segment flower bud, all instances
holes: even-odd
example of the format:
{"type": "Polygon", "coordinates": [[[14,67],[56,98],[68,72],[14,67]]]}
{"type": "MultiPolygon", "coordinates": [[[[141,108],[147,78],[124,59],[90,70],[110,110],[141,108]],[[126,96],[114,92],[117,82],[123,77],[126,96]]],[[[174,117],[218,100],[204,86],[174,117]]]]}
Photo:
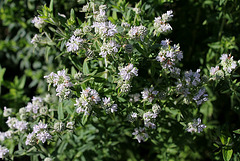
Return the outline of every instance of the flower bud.
{"type": "Polygon", "coordinates": [[[57,130],[55,131],[60,132],[64,130],[64,124],[61,122],[56,122],[54,125],[54,130],[57,130]]]}
{"type": "Polygon", "coordinates": [[[12,109],[11,108],[7,108],[5,105],[4,109],[3,116],[6,117],[10,116],[12,112],[12,109]]]}

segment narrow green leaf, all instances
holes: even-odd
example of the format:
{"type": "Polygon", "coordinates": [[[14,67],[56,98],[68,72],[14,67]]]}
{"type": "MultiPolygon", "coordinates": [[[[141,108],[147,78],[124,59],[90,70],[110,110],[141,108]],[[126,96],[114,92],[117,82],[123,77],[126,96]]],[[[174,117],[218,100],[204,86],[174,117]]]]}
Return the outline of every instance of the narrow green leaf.
{"type": "Polygon", "coordinates": [[[49,7],[51,12],[53,11],[53,1],[55,0],[51,0],[50,3],[49,7]]]}
{"type": "Polygon", "coordinates": [[[64,118],[63,110],[62,103],[61,101],[58,106],[58,120],[63,120],[64,118]]]}
{"type": "Polygon", "coordinates": [[[88,115],[83,115],[81,122],[83,126],[84,125],[85,125],[88,119],[88,115]]]}
{"type": "Polygon", "coordinates": [[[26,76],[25,75],[22,77],[21,78],[19,81],[19,85],[18,83],[20,89],[23,89],[26,81],[26,76]]]}
{"type": "Polygon", "coordinates": [[[74,9],[71,9],[70,17],[71,21],[75,21],[75,16],[74,9]]]}
{"type": "Polygon", "coordinates": [[[73,65],[80,71],[82,70],[81,65],[80,67],[79,63],[74,63],[78,61],[77,60],[70,56],[69,57],[69,58],[73,65]]]}
{"type": "Polygon", "coordinates": [[[45,59],[47,63],[48,61],[49,54],[50,50],[50,47],[48,46],[47,45],[46,50],[45,59]]]}
{"type": "Polygon", "coordinates": [[[83,66],[83,74],[85,75],[89,74],[89,70],[88,66],[87,57],[84,61],[83,66]]]}
{"type": "Polygon", "coordinates": [[[3,69],[0,65],[0,95],[1,93],[1,87],[3,79],[4,74],[6,70],[4,67],[3,69]]]}
{"type": "Polygon", "coordinates": [[[240,134],[240,129],[236,129],[238,130],[234,130],[233,132],[239,134],[240,134]]]}

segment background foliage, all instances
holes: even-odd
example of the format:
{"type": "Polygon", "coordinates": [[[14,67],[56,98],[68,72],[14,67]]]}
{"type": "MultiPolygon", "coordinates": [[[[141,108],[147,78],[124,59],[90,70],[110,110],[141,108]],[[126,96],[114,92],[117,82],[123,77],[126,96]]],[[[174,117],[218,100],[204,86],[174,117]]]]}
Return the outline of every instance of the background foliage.
{"type": "MultiPolygon", "coordinates": [[[[235,82],[230,82],[224,81],[220,82],[221,88],[218,86],[208,89],[209,101],[201,106],[200,110],[204,117],[203,119],[207,124],[207,130],[201,135],[191,137],[191,134],[184,134],[183,136],[175,135],[174,131],[181,129],[177,124],[173,130],[170,138],[159,143],[149,141],[139,144],[131,139],[131,134],[121,134],[120,131],[124,131],[123,126],[112,120],[102,120],[101,124],[97,120],[93,120],[93,123],[79,129],[77,138],[65,135],[64,141],[55,143],[55,149],[52,149],[51,153],[56,155],[59,160],[71,158],[82,160],[181,160],[231,160],[240,160],[240,143],[238,131],[236,133],[232,132],[240,128],[240,98],[239,83],[235,82]],[[104,123],[114,125],[109,129],[105,129],[104,123]],[[229,154],[233,149],[233,154],[229,159],[229,154]],[[108,131],[108,134],[103,132],[108,131]]],[[[47,85],[43,79],[43,76],[62,68],[63,64],[66,66],[70,65],[69,60],[56,57],[61,52],[49,44],[45,44],[41,47],[34,47],[30,42],[34,34],[38,32],[31,22],[34,16],[38,15],[37,11],[45,2],[49,7],[49,2],[38,0],[22,0],[16,1],[8,0],[0,1],[0,65],[0,106],[3,110],[4,106],[18,110],[18,108],[25,106],[28,101],[35,95],[45,95],[47,91],[47,85]]],[[[174,13],[174,17],[171,23],[174,30],[170,35],[170,39],[175,43],[180,43],[184,56],[181,66],[187,70],[200,68],[203,72],[208,73],[209,68],[219,62],[219,57],[224,53],[231,53],[236,61],[240,58],[239,54],[240,38],[240,0],[233,0],[151,0],[147,1],[144,10],[144,19],[154,20],[154,18],[171,9],[174,13]]],[[[80,8],[87,2],[81,1],[72,1],[67,3],[62,0],[54,2],[54,8],[68,17],[70,17],[70,9],[73,8],[77,17],[83,17],[83,13],[79,12],[80,8]]],[[[115,6],[117,2],[113,0],[107,0],[102,3],[115,6]]],[[[7,120],[1,117],[1,125],[0,130],[5,131],[6,127],[3,123],[7,120]]],[[[129,6],[134,6],[137,1],[129,1],[129,6]]],[[[39,158],[34,155],[30,156],[33,161],[39,158]]]]}

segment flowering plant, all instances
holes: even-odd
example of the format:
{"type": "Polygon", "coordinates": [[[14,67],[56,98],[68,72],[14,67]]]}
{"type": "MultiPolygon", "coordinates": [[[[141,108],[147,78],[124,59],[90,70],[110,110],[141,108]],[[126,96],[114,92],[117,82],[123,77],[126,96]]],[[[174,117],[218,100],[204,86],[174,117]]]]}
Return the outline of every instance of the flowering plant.
{"type": "MultiPolygon", "coordinates": [[[[47,40],[49,45],[57,47],[62,54],[56,56],[66,59],[72,63],[66,63],[65,68],[57,71],[53,71],[44,77],[49,86],[49,91],[54,88],[54,91],[43,97],[35,97],[24,107],[15,112],[8,108],[4,108],[4,114],[9,130],[0,134],[1,141],[7,146],[9,140],[18,141],[17,148],[0,146],[0,158],[7,159],[12,159],[26,155],[47,160],[77,160],[80,156],[82,160],[86,158],[93,159],[102,159],[96,149],[105,146],[103,141],[108,141],[109,150],[101,153],[109,154],[118,152],[121,145],[129,140],[139,143],[150,142],[157,145],[166,142],[172,144],[175,134],[170,132],[176,127],[179,138],[200,136],[207,126],[202,124],[200,106],[208,101],[208,95],[207,90],[213,82],[217,83],[222,80],[231,78],[233,72],[239,65],[230,54],[222,54],[219,66],[212,67],[206,75],[202,75],[200,69],[187,71],[181,70],[181,64],[184,54],[180,49],[179,45],[164,37],[174,29],[170,25],[174,12],[170,10],[151,21],[141,17],[144,4],[140,2],[134,8],[129,6],[125,1],[121,1],[115,6],[109,6],[92,1],[88,2],[80,11],[85,13],[85,20],[81,21],[72,10],[69,18],[61,13],[55,14],[52,1],[49,8],[45,5],[36,17],[32,21],[35,27],[39,29],[40,33],[35,35],[31,42],[36,46],[47,40]],[[69,153],[62,153],[67,147],[72,148],[69,153]],[[81,152],[77,152],[78,148],[82,143],[89,146],[81,146],[81,152]],[[89,155],[94,152],[93,156],[89,155]]],[[[108,159],[124,159],[116,155],[106,155],[108,159]]]]}

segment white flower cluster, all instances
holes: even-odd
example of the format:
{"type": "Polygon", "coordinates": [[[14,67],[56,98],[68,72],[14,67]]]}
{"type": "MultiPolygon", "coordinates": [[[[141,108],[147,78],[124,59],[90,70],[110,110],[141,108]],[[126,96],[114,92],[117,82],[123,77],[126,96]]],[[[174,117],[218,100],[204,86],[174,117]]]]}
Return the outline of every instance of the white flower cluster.
{"type": "Polygon", "coordinates": [[[84,40],[79,37],[74,35],[73,34],[66,44],[67,50],[69,52],[75,52],[79,51],[79,50],[82,45],[83,41],[84,40]]]}
{"type": "Polygon", "coordinates": [[[108,56],[106,55],[111,55],[116,53],[118,52],[118,48],[120,47],[116,42],[111,40],[109,43],[104,43],[101,47],[101,52],[98,54],[105,58],[106,57],[108,56]]]}
{"type": "Polygon", "coordinates": [[[155,35],[163,33],[164,34],[165,34],[171,31],[172,29],[171,25],[168,23],[166,22],[168,22],[172,19],[173,15],[172,13],[174,13],[171,10],[169,11],[166,12],[168,13],[165,13],[161,16],[155,18],[154,23],[154,30],[155,28],[154,33],[155,35]]]}
{"type": "Polygon", "coordinates": [[[141,26],[137,26],[131,27],[131,28],[128,33],[128,35],[129,35],[131,39],[139,39],[139,37],[142,42],[147,34],[147,28],[145,26],[139,25],[141,26]]]}
{"type": "Polygon", "coordinates": [[[54,87],[57,86],[56,91],[57,92],[56,96],[60,97],[62,100],[62,98],[66,99],[69,95],[71,92],[70,86],[71,88],[73,85],[70,81],[70,77],[69,77],[64,69],[62,70],[57,72],[57,74],[53,72],[46,76],[43,77],[46,79],[47,79],[47,83],[51,84],[49,85],[53,84],[54,87]]]}
{"type": "Polygon", "coordinates": [[[108,37],[112,37],[116,35],[118,32],[116,26],[117,25],[112,24],[111,21],[107,21],[105,22],[93,22],[93,25],[91,27],[95,29],[95,33],[100,35],[102,39],[103,38],[108,37]]]}
{"type": "Polygon", "coordinates": [[[126,93],[128,93],[131,89],[130,81],[133,77],[134,76],[138,76],[138,70],[137,68],[132,65],[134,64],[129,63],[131,64],[126,65],[128,66],[123,67],[119,67],[119,71],[121,71],[117,74],[119,74],[121,78],[122,79],[118,82],[121,90],[121,92],[126,93]]]}
{"type": "Polygon", "coordinates": [[[74,36],[81,36],[83,34],[82,29],[79,29],[79,28],[74,31],[74,36]]]}
{"type": "Polygon", "coordinates": [[[188,128],[186,129],[187,131],[192,133],[193,132],[198,132],[198,133],[202,132],[205,127],[206,129],[206,125],[202,124],[201,125],[201,120],[199,117],[198,119],[194,119],[193,122],[188,123],[188,128]]]}
{"type": "Polygon", "coordinates": [[[129,63],[126,67],[120,68],[119,67],[120,73],[118,73],[124,81],[128,81],[134,77],[132,76],[138,76],[138,69],[135,67],[132,66],[134,65],[130,63],[130,65],[129,63]]]}
{"type": "Polygon", "coordinates": [[[81,92],[81,97],[76,99],[76,104],[73,105],[77,106],[76,112],[79,113],[84,113],[84,115],[89,115],[90,111],[91,111],[93,106],[97,104],[101,100],[97,91],[89,87],[87,88],[81,92]]]}
{"type": "Polygon", "coordinates": [[[117,104],[113,104],[115,103],[112,101],[111,102],[111,98],[108,98],[106,97],[102,99],[103,103],[103,106],[106,111],[106,113],[112,113],[117,112],[117,104]]]}
{"type": "Polygon", "coordinates": [[[111,21],[107,21],[107,17],[106,12],[107,6],[105,5],[100,5],[99,7],[99,11],[95,11],[94,14],[98,14],[95,16],[95,20],[96,20],[91,27],[95,29],[95,33],[100,35],[102,39],[107,37],[111,37],[115,36],[118,32],[116,26],[117,25],[112,24],[111,21]]]}
{"type": "Polygon", "coordinates": [[[156,127],[156,123],[155,125],[154,120],[157,118],[158,114],[159,113],[154,113],[154,112],[149,111],[143,114],[144,124],[145,127],[149,128],[152,127],[150,128],[155,129],[156,127]]]}
{"type": "Polygon", "coordinates": [[[143,100],[145,101],[149,101],[151,103],[156,97],[159,92],[159,91],[154,90],[154,87],[150,87],[152,88],[143,88],[145,89],[141,92],[143,100]]]}
{"type": "Polygon", "coordinates": [[[28,102],[27,106],[25,107],[25,111],[24,109],[20,109],[19,111],[20,115],[24,115],[28,113],[34,116],[32,117],[35,118],[39,115],[43,115],[47,114],[48,110],[48,107],[46,106],[44,106],[44,102],[42,98],[38,97],[33,96],[35,97],[32,98],[32,102],[28,102]]]}
{"type": "MultiPolygon", "coordinates": [[[[156,104],[153,104],[152,109],[144,113],[143,113],[142,117],[144,122],[144,126],[146,126],[143,128],[139,127],[139,129],[136,128],[134,133],[131,134],[136,135],[136,137],[139,143],[142,141],[144,141],[148,136],[146,132],[144,132],[145,128],[157,129],[156,128],[156,126],[155,121],[157,117],[161,110],[160,106],[156,104]]],[[[137,118],[138,114],[136,112],[132,112],[129,116],[128,114],[128,121],[133,122],[137,120],[137,118]]]]}
{"type": "Polygon", "coordinates": [[[200,75],[200,70],[199,68],[196,72],[192,72],[192,70],[188,71],[186,71],[182,79],[181,80],[179,79],[177,83],[177,91],[179,94],[183,94],[186,100],[184,101],[189,101],[189,99],[193,96],[195,97],[191,98],[199,105],[208,100],[207,97],[209,95],[205,94],[205,89],[206,88],[202,87],[198,90],[198,86],[201,86],[203,81],[201,80],[200,75]]]}
{"type": "Polygon", "coordinates": [[[0,132],[0,141],[4,141],[6,137],[7,138],[9,139],[12,138],[12,136],[14,132],[15,131],[9,130],[5,132],[0,132]]]}
{"type": "Polygon", "coordinates": [[[34,23],[34,26],[39,29],[43,28],[45,25],[46,24],[42,18],[39,17],[41,16],[36,16],[38,17],[34,17],[34,20],[33,18],[32,23],[34,23]]]}
{"type": "Polygon", "coordinates": [[[42,141],[40,142],[45,143],[47,140],[52,138],[52,137],[49,133],[47,129],[47,124],[45,124],[40,121],[38,124],[33,126],[33,132],[28,134],[25,144],[28,145],[33,145],[39,141],[42,141]]]}
{"type": "Polygon", "coordinates": [[[175,46],[170,46],[170,42],[169,39],[165,39],[167,40],[162,40],[161,43],[162,46],[160,52],[159,52],[157,57],[156,58],[157,61],[159,61],[164,69],[169,69],[170,71],[171,72],[177,74],[175,75],[180,75],[180,69],[179,69],[173,66],[177,63],[175,62],[181,61],[182,57],[183,59],[183,54],[181,50],[180,52],[180,46],[175,44],[173,45],[175,46]]]}
{"type": "Polygon", "coordinates": [[[9,151],[6,147],[0,145],[0,158],[3,159],[8,155],[9,151]]]}
{"type": "Polygon", "coordinates": [[[10,138],[11,138],[14,132],[10,130],[9,130],[4,133],[5,137],[9,139],[10,138]]]}
{"type": "Polygon", "coordinates": [[[132,86],[128,83],[130,82],[121,82],[120,80],[121,84],[120,82],[121,86],[120,89],[122,93],[126,93],[130,92],[132,86]],[[122,83],[123,83],[123,84],[122,85],[122,83]]]}
{"type": "Polygon", "coordinates": [[[107,7],[106,5],[100,5],[99,7],[99,11],[96,11],[95,14],[97,14],[95,20],[99,22],[105,22],[107,19],[106,11],[107,7]]]}
{"type": "Polygon", "coordinates": [[[222,68],[221,70],[219,66],[213,67],[211,67],[210,71],[210,75],[213,77],[210,79],[216,80],[217,78],[221,78],[220,79],[224,77],[224,75],[229,75],[232,71],[233,70],[237,67],[237,62],[233,60],[233,55],[232,57],[230,53],[229,55],[227,54],[222,54],[222,56],[220,58],[221,61],[220,64],[222,67],[222,68]]]}
{"type": "Polygon", "coordinates": [[[141,143],[141,141],[144,141],[149,137],[145,130],[145,128],[139,127],[140,128],[135,128],[133,133],[131,134],[135,136],[139,143],[141,143]]]}
{"type": "Polygon", "coordinates": [[[227,55],[229,54],[224,54],[220,57],[221,63],[222,67],[223,65],[223,71],[224,69],[225,73],[231,73],[233,69],[234,69],[238,66],[237,65],[236,61],[233,60],[233,56],[230,55],[232,54],[227,55]]]}
{"type": "Polygon", "coordinates": [[[10,129],[14,130],[15,129],[20,132],[22,132],[28,129],[27,124],[28,126],[28,122],[24,121],[19,121],[17,118],[13,117],[8,117],[8,121],[7,119],[6,123],[10,129]]]}

